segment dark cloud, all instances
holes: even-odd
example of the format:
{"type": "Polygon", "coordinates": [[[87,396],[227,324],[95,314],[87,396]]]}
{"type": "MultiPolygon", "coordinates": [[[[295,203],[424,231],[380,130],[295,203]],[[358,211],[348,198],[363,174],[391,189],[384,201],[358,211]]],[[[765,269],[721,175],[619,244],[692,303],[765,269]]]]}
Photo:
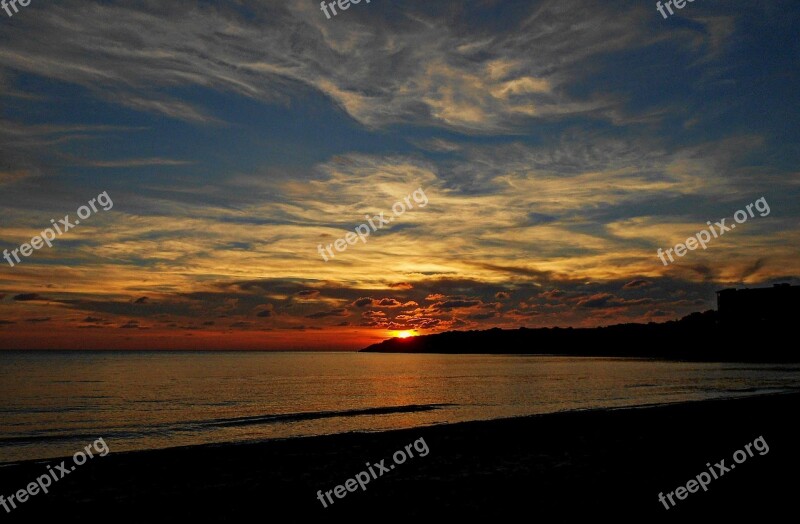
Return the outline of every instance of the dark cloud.
{"type": "Polygon", "coordinates": [[[651,284],[648,280],[638,279],[629,282],[624,285],[623,288],[626,289],[641,288],[650,286],[651,284]]]}
{"type": "Polygon", "coordinates": [[[471,320],[484,320],[496,317],[498,313],[494,312],[487,312],[485,313],[478,313],[470,315],[467,318],[471,320]]]}
{"type": "Polygon", "coordinates": [[[395,299],[391,298],[384,298],[373,304],[374,305],[380,307],[399,307],[403,304],[395,299]]]}
{"type": "MultiPolygon", "coordinates": [[[[230,319],[230,329],[260,329],[268,322],[250,323],[253,318],[282,320],[304,326],[304,331],[325,325],[345,327],[345,322],[378,330],[415,330],[480,329],[494,327],[595,325],[613,318],[647,321],[649,311],[663,310],[679,316],[713,304],[716,285],[707,282],[687,283],[679,279],[653,277],[647,280],[651,284],[645,287],[630,279],[601,282],[589,282],[551,277],[538,283],[515,281],[512,295],[509,285],[435,275],[426,279],[416,280],[412,289],[394,291],[394,296],[365,297],[361,287],[349,288],[339,284],[317,284],[310,289],[307,282],[277,279],[240,282],[220,282],[209,286],[208,290],[189,293],[161,294],[157,302],[149,302],[144,309],[130,301],[112,300],[85,300],[81,294],[73,299],[64,291],[55,302],[67,308],[82,311],[84,322],[99,322],[117,315],[127,319],[129,329],[138,328],[149,318],[164,328],[196,330],[201,316],[210,312],[216,317],[230,319]],[[618,297],[613,293],[621,289],[638,293],[644,290],[658,290],[653,296],[618,297]],[[311,307],[316,304],[342,304],[337,307],[311,307]],[[359,320],[353,321],[347,317],[361,312],[359,320]],[[306,324],[309,319],[318,322],[317,327],[306,324]],[[312,300],[300,300],[299,293],[312,300]],[[452,316],[454,311],[464,312],[458,316],[452,316]]],[[[277,329],[291,329],[285,326],[271,326],[277,329]]]]}
{"type": "Polygon", "coordinates": [[[529,225],[548,224],[554,222],[556,219],[556,217],[549,215],[538,213],[532,212],[527,214],[527,224],[529,225]]]}
{"type": "Polygon", "coordinates": [[[481,304],[481,300],[451,300],[447,301],[434,304],[433,306],[439,309],[469,308],[472,307],[477,306],[481,304]]]}
{"type": "Polygon", "coordinates": [[[353,302],[352,305],[356,307],[364,307],[373,303],[374,299],[373,299],[369,297],[362,297],[353,302]]]}
{"type": "Polygon", "coordinates": [[[274,316],[274,306],[271,304],[260,304],[256,309],[256,316],[262,318],[268,318],[274,316]]]}
{"type": "Polygon", "coordinates": [[[551,274],[549,271],[544,271],[525,267],[500,265],[482,263],[480,264],[475,264],[479,267],[490,270],[512,274],[538,278],[549,278],[551,274]]]}
{"type": "Polygon", "coordinates": [[[455,329],[468,326],[470,324],[469,323],[461,319],[455,318],[452,322],[451,327],[455,329]]]}
{"type": "Polygon", "coordinates": [[[766,259],[762,258],[759,258],[750,265],[745,268],[740,275],[739,279],[742,281],[746,281],[751,277],[755,275],[762,269],[766,266],[766,259]]]}
{"type": "Polygon", "coordinates": [[[45,297],[43,297],[36,293],[29,293],[25,294],[19,294],[14,296],[12,300],[19,301],[36,301],[49,300],[45,297]]]}
{"type": "Polygon", "coordinates": [[[340,309],[336,309],[326,312],[320,312],[312,314],[306,316],[306,318],[317,319],[328,317],[335,316],[341,317],[346,316],[350,313],[345,309],[341,308],[340,309]]]}
{"type": "Polygon", "coordinates": [[[418,305],[415,301],[409,301],[404,303],[394,298],[388,298],[376,299],[369,297],[362,297],[352,302],[351,306],[362,308],[368,306],[384,308],[413,307],[418,305]]]}
{"type": "Polygon", "coordinates": [[[599,293],[594,295],[584,298],[577,300],[577,307],[590,308],[596,308],[603,307],[608,304],[609,301],[615,297],[608,293],[599,293]]]}

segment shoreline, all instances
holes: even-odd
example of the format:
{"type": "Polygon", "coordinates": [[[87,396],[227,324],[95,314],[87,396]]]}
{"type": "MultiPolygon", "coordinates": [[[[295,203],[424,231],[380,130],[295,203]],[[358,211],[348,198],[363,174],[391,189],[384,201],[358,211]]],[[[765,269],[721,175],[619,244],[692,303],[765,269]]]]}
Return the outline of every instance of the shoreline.
{"type": "MultiPolygon", "coordinates": [[[[790,418],[800,404],[800,393],[794,392],[644,406],[562,412],[482,421],[473,421],[370,433],[359,432],[228,444],[214,444],[114,453],[91,461],[53,487],[48,495],[34,497],[6,517],[13,520],[72,514],[96,523],[115,513],[123,522],[151,522],[153,514],[217,521],[238,520],[255,511],[270,510],[309,517],[356,516],[366,511],[391,511],[392,517],[435,516],[463,517],[511,515],[535,505],[537,511],[547,515],[622,514],[660,519],[670,515],[715,514],[736,510],[730,515],[766,508],[789,508],[794,482],[785,479],[800,462],[794,443],[800,435],[790,418]],[[706,462],[719,460],[762,435],[771,448],[768,454],[751,459],[743,467],[710,486],[707,492],[693,495],[668,512],[657,500],[658,492],[668,492],[703,470],[706,462]],[[384,459],[422,437],[431,451],[409,462],[325,509],[315,497],[318,490],[328,491],[364,469],[364,463],[384,459]]],[[[0,494],[11,494],[41,474],[48,460],[34,459],[0,467],[0,494]]]]}
{"type": "Polygon", "coordinates": [[[462,355],[496,353],[483,348],[502,348],[502,354],[544,355],[543,348],[559,348],[545,353],[575,357],[648,357],[660,360],[711,362],[794,363],[800,361],[800,355],[778,346],[763,347],[758,342],[765,331],[777,336],[785,334],[791,338],[791,328],[784,318],[740,318],[735,320],[714,310],[689,314],[680,319],[663,322],[613,324],[600,327],[582,327],[494,328],[463,331],[459,330],[384,340],[361,349],[363,353],[436,354],[462,355]]]}
{"type": "MultiPolygon", "coordinates": [[[[550,412],[486,419],[480,419],[451,422],[441,422],[420,426],[371,431],[357,430],[323,434],[265,438],[257,438],[248,440],[230,441],[182,445],[153,448],[127,450],[113,453],[117,456],[181,450],[221,449],[239,446],[258,446],[276,442],[291,442],[330,438],[339,436],[372,435],[381,435],[432,428],[447,427],[454,431],[459,430],[456,426],[478,424],[517,421],[521,422],[530,419],[566,414],[596,413],[648,409],[672,406],[687,406],[700,403],[711,403],[733,401],[742,399],[800,394],[800,390],[783,387],[781,391],[767,390],[746,393],[713,398],[656,403],[649,403],[624,406],[573,408],[550,412]]],[[[0,470],[5,467],[52,463],[71,458],[67,455],[54,457],[37,458],[14,461],[0,462],[0,470]]],[[[373,408],[391,410],[392,406],[387,408],[373,408]]],[[[628,357],[606,357],[613,359],[628,357]]]]}

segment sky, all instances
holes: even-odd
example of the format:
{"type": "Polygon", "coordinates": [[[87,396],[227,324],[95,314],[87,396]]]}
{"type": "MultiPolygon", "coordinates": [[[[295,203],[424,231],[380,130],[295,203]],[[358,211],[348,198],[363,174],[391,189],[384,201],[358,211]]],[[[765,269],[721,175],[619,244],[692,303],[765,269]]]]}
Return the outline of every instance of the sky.
{"type": "Polygon", "coordinates": [[[663,322],[716,307],[715,290],[799,282],[800,97],[798,93],[800,4],[793,0],[761,2],[697,0],[665,19],[651,1],[362,1],[328,18],[316,0],[32,2],[9,17],[0,10],[0,249],[10,252],[0,265],[0,349],[182,349],[355,350],[393,336],[473,329],[564,326],[585,327],[634,322],[663,322]],[[725,218],[731,230],[665,265],[657,255],[725,218]],[[84,218],[45,245],[10,254],[66,216],[72,225],[82,205],[84,218]],[[770,209],[736,225],[733,214],[762,198],[770,209]],[[393,221],[380,227],[361,226],[382,212],[393,221]],[[363,241],[346,235],[360,226],[370,231],[363,241]]]}

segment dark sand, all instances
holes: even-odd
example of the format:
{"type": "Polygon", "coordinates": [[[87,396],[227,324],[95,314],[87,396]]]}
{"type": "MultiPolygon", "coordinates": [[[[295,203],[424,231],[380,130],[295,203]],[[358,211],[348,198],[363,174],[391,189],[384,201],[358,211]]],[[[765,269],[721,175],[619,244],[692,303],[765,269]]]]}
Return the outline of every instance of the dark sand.
{"type": "MultiPolygon", "coordinates": [[[[249,444],[191,447],[149,452],[113,453],[90,461],[53,486],[49,495],[38,494],[9,515],[0,507],[2,521],[39,522],[43,517],[94,522],[189,522],[261,520],[266,522],[307,517],[314,519],[396,521],[413,516],[448,518],[508,517],[518,515],[526,520],[567,521],[572,517],[606,515],[624,520],[650,521],[760,515],[759,521],[774,522],[779,515],[794,513],[800,457],[797,418],[800,394],[781,394],[722,401],[710,401],[638,409],[576,412],[484,422],[474,422],[372,434],[351,434],[249,444]],[[358,489],[324,510],[315,492],[332,489],[365,468],[365,463],[386,458],[422,436],[430,449],[428,456],[414,458],[368,484],[366,493],[358,489]],[[706,470],[706,462],[731,464],[733,453],[762,435],[771,449],[764,457],[757,454],[709,485],[667,511],[657,499],[658,492],[669,492],[706,470]]],[[[45,471],[44,463],[28,462],[0,468],[0,493],[9,496],[45,471]]]]}

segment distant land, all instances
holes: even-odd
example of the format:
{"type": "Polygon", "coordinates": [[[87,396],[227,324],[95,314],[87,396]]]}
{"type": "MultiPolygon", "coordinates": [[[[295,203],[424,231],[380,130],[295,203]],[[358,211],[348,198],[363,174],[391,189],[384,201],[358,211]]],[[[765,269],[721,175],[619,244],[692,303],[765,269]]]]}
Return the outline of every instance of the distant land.
{"type": "Polygon", "coordinates": [[[546,328],[506,330],[498,328],[479,331],[456,331],[400,339],[394,338],[365,348],[360,352],[395,353],[484,354],[521,354],[578,356],[637,357],[675,360],[750,362],[800,362],[800,353],[797,349],[797,328],[786,319],[760,319],[749,321],[739,318],[727,319],[716,311],[711,310],[701,313],[693,313],[679,320],[662,323],[624,324],[595,328],[546,328]]]}
{"type": "Polygon", "coordinates": [[[467,354],[524,354],[578,356],[638,357],[674,360],[758,362],[800,362],[796,339],[799,332],[794,323],[800,301],[800,287],[787,284],[774,284],[772,288],[726,289],[717,292],[718,311],[695,312],[677,321],[642,324],[633,323],[594,328],[521,328],[514,330],[493,329],[478,331],[455,331],[400,339],[394,338],[365,348],[360,352],[467,354]]]}
{"type": "Polygon", "coordinates": [[[479,331],[455,331],[400,339],[394,338],[365,348],[360,352],[399,353],[485,354],[532,354],[543,355],[641,357],[676,360],[760,362],[799,362],[800,358],[796,343],[790,343],[793,334],[796,338],[797,331],[784,326],[771,325],[767,323],[727,325],[717,322],[718,315],[715,310],[702,313],[694,313],[677,321],[642,324],[623,324],[597,328],[548,328],[505,330],[498,328],[479,331]]]}

